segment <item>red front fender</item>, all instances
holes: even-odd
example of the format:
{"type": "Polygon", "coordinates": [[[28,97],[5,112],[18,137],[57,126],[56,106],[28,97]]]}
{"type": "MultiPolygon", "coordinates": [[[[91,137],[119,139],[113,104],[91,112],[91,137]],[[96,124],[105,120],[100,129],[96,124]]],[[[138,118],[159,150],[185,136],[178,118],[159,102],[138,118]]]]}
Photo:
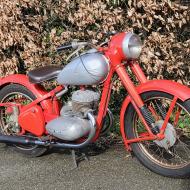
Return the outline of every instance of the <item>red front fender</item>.
{"type": "Polygon", "coordinates": [[[2,78],[0,78],[0,89],[5,86],[12,83],[13,84],[19,84],[26,87],[28,89],[38,98],[38,97],[42,97],[43,95],[47,93],[40,85],[38,85],[30,83],[27,76],[22,74],[13,74],[15,75],[10,75],[6,77],[2,78]]]}
{"type": "MultiPolygon", "coordinates": [[[[150,91],[160,91],[165,92],[169,94],[177,96],[180,100],[185,101],[189,99],[190,99],[190,88],[187,87],[179,83],[167,80],[151,80],[136,87],[136,91],[137,90],[139,94],[150,91]]],[[[122,136],[123,139],[127,149],[130,149],[129,145],[126,142],[126,137],[124,127],[124,118],[125,112],[127,108],[131,101],[131,99],[128,95],[123,102],[120,114],[120,129],[122,136]]]]}

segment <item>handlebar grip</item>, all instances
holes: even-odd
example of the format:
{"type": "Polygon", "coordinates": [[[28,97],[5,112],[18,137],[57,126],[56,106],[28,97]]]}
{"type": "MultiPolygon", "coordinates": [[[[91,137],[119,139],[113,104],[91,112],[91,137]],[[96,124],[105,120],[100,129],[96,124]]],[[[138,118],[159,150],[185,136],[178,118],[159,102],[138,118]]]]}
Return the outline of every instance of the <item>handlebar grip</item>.
{"type": "Polygon", "coordinates": [[[73,48],[72,44],[68,44],[70,45],[63,45],[57,48],[57,52],[59,52],[66,49],[72,49],[73,48]]]}

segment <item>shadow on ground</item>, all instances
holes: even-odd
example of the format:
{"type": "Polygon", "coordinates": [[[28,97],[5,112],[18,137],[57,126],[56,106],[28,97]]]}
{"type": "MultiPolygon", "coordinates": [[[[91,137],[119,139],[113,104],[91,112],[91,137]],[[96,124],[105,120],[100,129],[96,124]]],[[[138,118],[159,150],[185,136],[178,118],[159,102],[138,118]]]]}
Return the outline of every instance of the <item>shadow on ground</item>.
{"type": "Polygon", "coordinates": [[[70,152],[67,150],[63,150],[53,149],[43,156],[38,158],[27,158],[10,150],[5,147],[0,147],[0,189],[3,190],[7,189],[30,190],[36,189],[37,190],[55,190],[59,189],[76,190],[139,190],[137,189],[146,190],[190,190],[190,179],[172,179],[160,176],[150,171],[144,167],[134,158],[129,155],[121,144],[112,144],[104,147],[94,146],[88,147],[88,154],[90,161],[83,160],[79,163],[79,167],[77,169],[73,169],[73,163],[70,152]]]}

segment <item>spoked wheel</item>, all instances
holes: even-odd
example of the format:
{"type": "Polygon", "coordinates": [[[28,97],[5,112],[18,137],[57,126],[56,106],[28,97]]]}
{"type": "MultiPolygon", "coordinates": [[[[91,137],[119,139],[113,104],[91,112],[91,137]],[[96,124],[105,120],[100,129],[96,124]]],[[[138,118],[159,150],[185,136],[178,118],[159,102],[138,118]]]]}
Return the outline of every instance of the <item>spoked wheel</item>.
{"type": "MultiPolygon", "coordinates": [[[[3,88],[0,92],[0,102],[3,103],[9,103],[7,102],[15,103],[19,103],[23,105],[26,105],[33,101],[33,100],[37,98],[27,89],[24,87],[20,85],[15,84],[11,84],[3,88]]],[[[31,133],[26,133],[22,134],[22,131],[22,130],[18,123],[18,110],[13,110],[13,112],[12,113],[8,113],[6,108],[2,107],[0,109],[0,133],[7,135],[16,135],[23,134],[21,135],[23,136],[34,137],[31,133]]],[[[32,157],[36,157],[42,155],[47,149],[46,147],[42,147],[37,145],[13,145],[13,149],[19,152],[32,157]]]]}
{"type": "MultiPolygon", "coordinates": [[[[179,100],[176,104],[171,115],[165,131],[165,139],[161,141],[156,140],[154,141],[145,141],[137,143],[132,143],[131,146],[134,154],[142,164],[151,170],[161,175],[172,177],[178,177],[182,178],[185,177],[190,176],[190,101],[182,102],[179,100]]],[[[173,96],[166,93],[155,91],[150,92],[146,92],[141,96],[146,106],[154,110],[156,123],[157,127],[160,128],[163,126],[164,119],[173,99],[173,96]]],[[[134,138],[142,137],[147,134],[147,132],[135,110],[131,104],[126,111],[125,116],[125,130],[127,138],[131,139],[134,138]]]]}

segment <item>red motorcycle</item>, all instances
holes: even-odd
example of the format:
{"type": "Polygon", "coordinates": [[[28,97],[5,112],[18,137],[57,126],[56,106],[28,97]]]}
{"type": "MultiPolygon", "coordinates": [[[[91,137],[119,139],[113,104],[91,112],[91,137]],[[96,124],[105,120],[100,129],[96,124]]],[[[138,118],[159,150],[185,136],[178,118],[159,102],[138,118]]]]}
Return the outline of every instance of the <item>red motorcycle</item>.
{"type": "Polygon", "coordinates": [[[165,176],[176,177],[185,177],[190,175],[190,89],[178,83],[167,80],[152,80],[148,81],[136,60],[141,53],[142,45],[140,38],[136,35],[130,32],[126,33],[124,32],[113,35],[110,41],[101,46],[97,47],[88,42],[73,42],[69,45],[63,45],[56,50],[60,51],[67,49],[76,49],[69,58],[76,56],[64,67],[48,66],[30,71],[27,75],[17,74],[8,76],[0,79],[0,143],[12,144],[17,151],[33,156],[41,156],[49,147],[66,148],[71,149],[75,158],[75,149],[81,149],[98,139],[102,133],[109,129],[112,118],[108,105],[110,98],[112,86],[112,79],[114,74],[118,75],[128,94],[123,102],[120,115],[120,128],[123,141],[127,150],[132,152],[144,166],[157,173],[165,176]],[[57,79],[59,86],[49,92],[43,88],[42,82],[57,79]],[[68,91],[69,86],[79,86],[78,90],[73,91],[69,101],[62,103],[62,99],[68,91]],[[135,85],[130,78],[126,67],[130,69],[140,84],[135,85]],[[103,83],[103,89],[101,95],[94,86],[103,83]],[[92,48],[84,53],[79,53],[81,49],[87,46],[92,48]],[[108,118],[109,124],[104,123],[108,118]]]}

